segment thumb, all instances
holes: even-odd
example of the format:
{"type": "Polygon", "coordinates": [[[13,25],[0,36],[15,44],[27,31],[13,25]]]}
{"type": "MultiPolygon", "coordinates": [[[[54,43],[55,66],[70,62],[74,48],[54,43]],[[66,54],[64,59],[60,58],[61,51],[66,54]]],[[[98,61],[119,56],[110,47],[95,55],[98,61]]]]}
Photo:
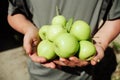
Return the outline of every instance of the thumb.
{"type": "Polygon", "coordinates": [[[25,50],[28,55],[32,53],[32,40],[31,42],[28,38],[27,40],[24,36],[24,39],[23,46],[25,50]]]}
{"type": "Polygon", "coordinates": [[[100,63],[100,59],[101,61],[104,56],[104,50],[101,46],[97,45],[95,45],[96,49],[96,55],[92,58],[91,63],[92,65],[96,65],[99,61],[100,63]]]}

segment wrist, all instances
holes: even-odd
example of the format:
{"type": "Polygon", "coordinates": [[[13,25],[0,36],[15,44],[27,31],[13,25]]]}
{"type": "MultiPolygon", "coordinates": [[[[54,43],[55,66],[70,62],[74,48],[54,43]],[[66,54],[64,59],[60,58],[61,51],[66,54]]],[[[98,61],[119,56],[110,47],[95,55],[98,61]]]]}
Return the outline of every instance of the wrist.
{"type": "Polygon", "coordinates": [[[26,28],[22,30],[25,30],[23,31],[25,35],[27,31],[28,32],[32,32],[30,31],[38,32],[38,28],[32,25],[33,26],[24,27],[26,28]]]}
{"type": "Polygon", "coordinates": [[[106,41],[102,39],[99,38],[101,37],[93,37],[93,43],[98,46],[100,46],[104,51],[106,49],[108,45],[107,41],[106,41]]]}

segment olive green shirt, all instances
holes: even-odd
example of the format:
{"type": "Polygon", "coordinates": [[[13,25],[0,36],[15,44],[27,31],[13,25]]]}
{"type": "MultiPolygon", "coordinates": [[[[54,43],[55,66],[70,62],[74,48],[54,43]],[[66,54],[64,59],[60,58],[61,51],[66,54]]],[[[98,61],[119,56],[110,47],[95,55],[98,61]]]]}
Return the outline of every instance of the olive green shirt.
{"type": "MultiPolygon", "coordinates": [[[[28,6],[31,13],[32,13],[33,17],[32,19],[34,23],[37,27],[41,27],[43,25],[47,24],[51,24],[51,21],[54,16],[56,16],[56,5],[59,9],[61,14],[65,16],[68,19],[72,17],[72,19],[73,17],[75,21],[76,20],[80,19],[85,21],[89,24],[90,24],[92,31],[94,31],[98,25],[99,21],[105,16],[107,16],[107,20],[108,19],[116,19],[120,17],[120,0],[26,0],[28,6]],[[109,2],[111,2],[111,5],[108,5],[109,2]],[[106,14],[107,11],[107,15],[106,14]]],[[[15,8],[10,5],[9,6],[9,12],[10,14],[13,13],[13,12],[15,8]]],[[[14,1],[16,0],[12,0],[14,1]]]]}

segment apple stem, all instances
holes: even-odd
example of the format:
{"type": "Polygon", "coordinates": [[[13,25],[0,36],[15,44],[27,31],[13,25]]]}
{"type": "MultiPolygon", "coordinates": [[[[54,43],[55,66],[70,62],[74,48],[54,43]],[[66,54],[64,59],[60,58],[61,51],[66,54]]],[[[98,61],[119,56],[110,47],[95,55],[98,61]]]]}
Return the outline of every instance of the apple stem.
{"type": "Polygon", "coordinates": [[[57,5],[56,8],[56,14],[57,16],[60,15],[60,11],[57,5]]]}

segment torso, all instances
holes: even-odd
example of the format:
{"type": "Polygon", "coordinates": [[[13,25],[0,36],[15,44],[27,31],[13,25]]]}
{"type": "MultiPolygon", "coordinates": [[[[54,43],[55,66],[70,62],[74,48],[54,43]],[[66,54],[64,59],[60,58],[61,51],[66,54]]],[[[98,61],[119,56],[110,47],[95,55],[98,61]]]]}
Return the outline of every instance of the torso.
{"type": "Polygon", "coordinates": [[[39,27],[45,24],[51,24],[52,17],[53,18],[56,14],[56,5],[60,10],[61,14],[65,16],[68,19],[72,17],[73,17],[75,21],[76,20],[80,19],[85,21],[92,26],[91,27],[91,28],[93,32],[96,26],[96,24],[99,18],[99,12],[101,9],[101,7],[103,0],[29,0],[30,2],[30,8],[31,12],[33,15],[33,21],[37,27],[39,27]],[[96,18],[93,18],[94,17],[96,18]]]}

